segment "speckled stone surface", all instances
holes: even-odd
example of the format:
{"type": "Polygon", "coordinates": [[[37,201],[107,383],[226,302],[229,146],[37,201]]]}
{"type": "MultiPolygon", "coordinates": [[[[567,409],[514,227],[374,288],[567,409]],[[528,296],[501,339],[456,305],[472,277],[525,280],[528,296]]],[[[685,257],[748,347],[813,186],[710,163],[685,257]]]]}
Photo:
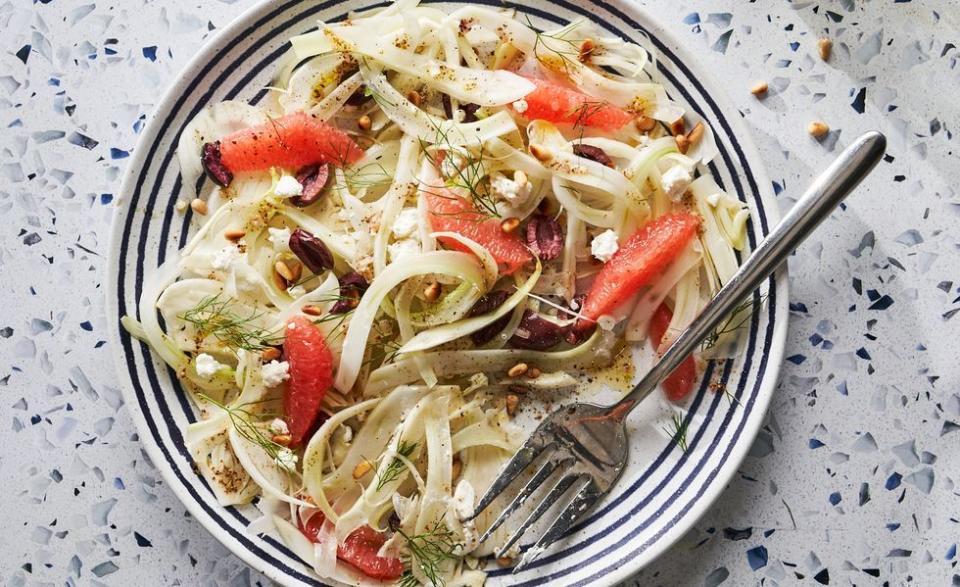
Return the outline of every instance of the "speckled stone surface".
{"type": "MultiPolygon", "coordinates": [[[[676,547],[632,581],[632,585],[872,584],[960,585],[957,551],[960,534],[960,275],[960,146],[954,135],[960,122],[960,10],[954,0],[706,1],[651,0],[642,3],[699,54],[725,85],[760,147],[783,210],[832,155],[861,131],[877,127],[890,137],[888,156],[868,181],[790,261],[792,317],[782,381],[764,428],[737,476],[716,505],[676,547]],[[832,133],[820,144],[804,130],[813,118],[827,122],[832,133]],[[823,35],[834,39],[833,57],[826,64],[817,57],[816,40],[823,35]],[[768,80],[770,95],[758,102],[747,90],[755,80],[768,80]]],[[[266,585],[270,582],[232,556],[195,522],[159,478],[141,448],[116,384],[102,300],[110,221],[121,175],[137,135],[159,94],[206,39],[253,0],[124,1],[0,0],[0,328],[0,478],[2,483],[0,581],[3,585],[266,585]]]]}

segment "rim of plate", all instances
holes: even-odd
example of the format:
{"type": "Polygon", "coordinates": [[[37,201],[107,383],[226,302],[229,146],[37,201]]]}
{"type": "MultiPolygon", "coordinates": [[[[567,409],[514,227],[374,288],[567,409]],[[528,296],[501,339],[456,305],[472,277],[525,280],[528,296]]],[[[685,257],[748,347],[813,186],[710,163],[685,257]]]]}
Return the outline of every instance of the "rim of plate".
{"type": "MultiPolygon", "coordinates": [[[[245,547],[212,512],[207,502],[209,494],[196,498],[178,474],[155,435],[144,411],[136,409],[141,399],[132,382],[130,367],[136,368],[134,343],[119,324],[121,249],[124,244],[124,215],[135,216],[128,201],[147,162],[149,148],[180,129],[166,127],[164,118],[169,116],[188,79],[272,9],[276,16],[298,4],[296,0],[284,3],[262,0],[247,9],[211,37],[179,73],[157,103],[141,133],[126,171],[112,222],[106,306],[111,345],[122,350],[114,354],[120,387],[148,455],[184,507],[217,539],[248,565],[280,583],[326,585],[325,580],[303,575],[257,547],[245,547]]],[[[633,575],[673,545],[712,506],[745,457],[760,428],[779,378],[789,320],[786,267],[768,280],[769,294],[766,333],[758,332],[762,308],[751,312],[750,337],[764,343],[765,349],[755,348],[749,356],[761,359],[748,403],[750,410],[734,425],[738,427],[719,461],[714,445],[692,472],[679,470],[679,464],[662,482],[657,492],[674,479],[674,472],[699,482],[702,466],[712,468],[705,483],[667,526],[636,549],[626,541],[646,526],[630,527],[629,520],[643,507],[642,503],[618,522],[629,535],[591,560],[549,575],[536,574],[546,563],[566,558],[550,552],[539,561],[533,575],[525,572],[523,586],[549,583],[585,566],[597,573],[578,581],[577,585],[612,585],[633,575]]],[[[656,17],[629,0],[541,0],[528,7],[494,0],[480,0],[471,3],[512,7],[540,18],[551,18],[536,4],[555,5],[567,12],[577,12],[621,37],[619,23],[629,23],[661,51],[671,55],[668,66],[681,88],[692,81],[699,86],[700,102],[686,97],[692,107],[707,105],[710,111],[706,118],[716,117],[723,128],[714,128],[727,172],[739,187],[741,176],[749,184],[742,189],[726,188],[751,206],[750,248],[779,220],[779,213],[762,160],[743,121],[737,116],[726,118],[722,112],[737,112],[715,78],[685,49],[677,37],[660,25],[656,17]],[[595,11],[611,13],[619,21],[611,25],[599,20],[595,11]],[[726,138],[735,152],[729,155],[721,142],[726,138]]],[[[385,4],[349,0],[342,2],[328,0],[317,9],[329,9],[340,3],[339,12],[385,4]]],[[[745,393],[752,367],[737,369],[740,380],[736,394],[745,393]]],[[[695,406],[701,401],[711,374],[710,370],[704,375],[695,406]]],[[[716,363],[725,383],[731,370],[725,361],[716,363]]],[[[604,514],[602,507],[579,526],[586,526],[604,514]]],[[[728,433],[722,428],[714,432],[713,445],[728,433]]],[[[290,554],[283,546],[270,539],[269,545],[290,554]]],[[[502,576],[510,570],[493,570],[490,576],[502,576]]],[[[657,460],[657,464],[672,450],[669,445],[657,460]]],[[[659,512],[678,509],[670,502],[659,512]]],[[[207,94],[187,102],[208,101],[207,94]]],[[[714,399],[708,417],[712,417],[718,400],[714,399]]],[[[448,4],[466,4],[469,0],[451,0],[448,4]]],[[[722,427],[731,423],[729,409],[722,427]]],[[[633,483],[639,486],[650,470],[633,483]]],[[[622,479],[619,486],[623,489],[629,480],[622,479]]],[[[158,175],[154,183],[162,183],[162,176],[158,175]]],[[[716,180],[724,187],[714,167],[716,180]]],[[[214,503],[213,509],[227,510],[214,503]]],[[[699,430],[693,442],[701,440],[699,430]]],[[[690,493],[684,484],[682,494],[690,493]]]]}

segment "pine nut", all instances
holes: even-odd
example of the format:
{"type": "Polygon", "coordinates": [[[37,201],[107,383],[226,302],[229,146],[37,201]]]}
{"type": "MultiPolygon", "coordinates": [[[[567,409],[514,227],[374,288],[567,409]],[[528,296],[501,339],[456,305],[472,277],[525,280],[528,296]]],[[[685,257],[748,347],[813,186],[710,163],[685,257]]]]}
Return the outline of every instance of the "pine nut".
{"type": "Polygon", "coordinates": [[[439,282],[434,281],[429,284],[425,287],[423,294],[426,301],[430,302],[434,302],[439,298],[441,291],[441,287],[439,282]]]}
{"type": "Polygon", "coordinates": [[[520,362],[516,364],[508,370],[507,375],[512,378],[518,377],[524,374],[528,371],[528,364],[520,362]]]}
{"type": "Polygon", "coordinates": [[[684,134],[680,134],[675,137],[678,149],[682,154],[686,154],[690,146],[690,142],[688,137],[684,134]]]}
{"type": "Polygon", "coordinates": [[[409,101],[418,107],[422,102],[422,98],[420,94],[415,90],[411,90],[406,96],[409,101]]]}
{"type": "Polygon", "coordinates": [[[539,377],[541,374],[541,370],[535,367],[530,367],[526,374],[529,379],[535,379],[539,377]]]}
{"type": "Polygon", "coordinates": [[[501,228],[503,232],[507,233],[511,233],[515,231],[518,227],[520,223],[520,219],[513,217],[504,219],[501,223],[501,228]]]}
{"type": "Polygon", "coordinates": [[[517,410],[520,399],[518,395],[510,394],[505,397],[505,404],[507,412],[510,417],[514,416],[517,410]]]}
{"type": "Polygon", "coordinates": [[[526,173],[521,170],[515,170],[513,180],[517,185],[517,186],[521,188],[527,184],[528,180],[526,173]]]}
{"type": "Polygon", "coordinates": [[[282,261],[277,261],[274,265],[274,271],[278,274],[289,283],[295,280],[294,276],[290,268],[287,264],[282,261]]]}
{"type": "Polygon", "coordinates": [[[359,479],[363,477],[372,470],[372,466],[370,462],[366,460],[358,462],[353,472],[353,479],[359,479]]]}
{"type": "Polygon", "coordinates": [[[206,215],[208,212],[208,207],[207,202],[199,198],[195,198],[190,202],[190,206],[193,212],[199,215],[206,215]]]}
{"type": "Polygon", "coordinates": [[[367,115],[362,115],[364,116],[359,117],[357,121],[358,126],[361,130],[366,131],[370,130],[372,126],[372,122],[371,118],[367,115]]]}
{"type": "Polygon", "coordinates": [[[277,444],[283,446],[288,446],[292,440],[292,436],[288,434],[286,435],[275,435],[270,439],[277,444]]]}
{"type": "Polygon", "coordinates": [[[688,147],[696,145],[702,138],[705,131],[704,126],[702,122],[698,122],[694,127],[687,135],[687,139],[689,144],[688,147]]]}
{"type": "Polygon", "coordinates": [[[657,123],[655,119],[645,116],[640,116],[635,119],[635,124],[636,128],[642,132],[646,133],[651,131],[655,128],[657,123]]]}
{"type": "Polygon", "coordinates": [[[513,562],[513,557],[499,557],[495,560],[500,567],[508,567],[512,566],[513,562]]]}
{"type": "Polygon", "coordinates": [[[269,362],[280,358],[281,354],[279,350],[273,347],[268,347],[261,352],[261,358],[263,362],[269,362]]]}
{"type": "Polygon", "coordinates": [[[818,40],[818,50],[820,58],[824,61],[828,61],[831,55],[833,43],[831,39],[827,38],[822,38],[818,40]]]}
{"type": "Polygon", "coordinates": [[[294,259],[285,260],[284,263],[290,271],[292,278],[290,281],[295,282],[299,280],[302,275],[303,266],[300,262],[294,259]]]}
{"type": "Polygon", "coordinates": [[[751,94],[758,97],[762,97],[766,95],[769,89],[767,81],[760,81],[753,85],[750,90],[751,94]]]}
{"type": "Polygon", "coordinates": [[[542,162],[550,161],[553,157],[552,152],[547,148],[538,144],[532,143],[529,146],[529,152],[537,159],[542,162]]]}
{"type": "Polygon", "coordinates": [[[677,136],[685,134],[686,130],[685,122],[683,118],[679,118],[670,124],[671,135],[677,136]]]}
{"type": "Polygon", "coordinates": [[[593,40],[588,38],[583,41],[580,47],[579,52],[578,58],[580,62],[585,63],[589,62],[591,56],[595,48],[595,44],[593,40]]]}
{"type": "Polygon", "coordinates": [[[236,242],[240,240],[245,237],[246,233],[245,231],[237,229],[225,231],[224,235],[225,239],[232,242],[236,242]]]}
{"type": "Polygon", "coordinates": [[[814,121],[809,124],[808,129],[809,134],[815,138],[820,139],[826,136],[829,131],[829,126],[825,123],[821,121],[814,121]]]}

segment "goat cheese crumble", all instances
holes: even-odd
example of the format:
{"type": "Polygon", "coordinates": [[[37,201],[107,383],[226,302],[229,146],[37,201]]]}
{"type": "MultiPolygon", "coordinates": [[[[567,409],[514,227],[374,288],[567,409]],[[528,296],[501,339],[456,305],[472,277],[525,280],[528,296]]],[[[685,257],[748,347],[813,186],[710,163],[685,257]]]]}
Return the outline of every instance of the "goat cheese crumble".
{"type": "Polygon", "coordinates": [[[261,366],[261,377],[265,386],[270,387],[274,387],[289,379],[289,363],[285,361],[279,361],[273,360],[261,366]]]}
{"type": "Polygon", "coordinates": [[[275,461],[278,466],[291,472],[295,471],[298,460],[298,456],[291,450],[288,448],[283,448],[278,451],[275,461]]]}
{"type": "Polygon", "coordinates": [[[420,243],[414,239],[403,239],[388,245],[388,252],[392,263],[408,257],[413,258],[420,254],[421,250],[420,243]]]}
{"type": "Polygon", "coordinates": [[[407,238],[413,235],[419,229],[419,216],[418,211],[414,208],[404,208],[398,215],[393,223],[392,230],[393,234],[399,239],[407,238]]]}
{"type": "Polygon", "coordinates": [[[603,262],[608,262],[619,249],[617,233],[609,229],[594,237],[591,243],[591,253],[594,257],[603,262]]]}
{"type": "Polygon", "coordinates": [[[205,353],[200,353],[195,359],[195,368],[198,375],[207,378],[211,378],[217,374],[225,365],[221,364],[212,356],[205,353]]]}
{"type": "Polygon", "coordinates": [[[228,269],[233,261],[239,259],[242,255],[240,249],[235,245],[228,245],[215,253],[211,263],[211,267],[216,270],[224,270],[228,269]]]}
{"type": "Polygon", "coordinates": [[[291,232],[289,228],[278,228],[270,227],[268,230],[268,240],[272,245],[274,250],[280,252],[287,250],[289,245],[289,241],[291,237],[291,232]]]}
{"type": "Polygon", "coordinates": [[[690,170],[683,165],[674,165],[662,174],[661,179],[664,191],[669,198],[674,201],[679,201],[687,190],[693,178],[690,170]]]}
{"type": "Polygon", "coordinates": [[[517,113],[522,114],[527,111],[529,106],[526,100],[521,99],[512,103],[513,108],[517,113]]]}
{"type": "Polygon", "coordinates": [[[490,184],[491,190],[494,195],[514,205],[521,205],[528,200],[532,192],[532,185],[523,171],[518,170],[514,174],[513,180],[501,173],[496,173],[491,175],[490,184]]]}
{"type": "Polygon", "coordinates": [[[269,426],[269,430],[272,434],[279,435],[287,435],[290,433],[289,428],[287,424],[282,418],[276,418],[272,420],[269,426]]]}
{"type": "Polygon", "coordinates": [[[281,176],[276,185],[274,191],[275,195],[279,197],[292,197],[302,195],[303,187],[295,177],[288,175],[281,176]]]}

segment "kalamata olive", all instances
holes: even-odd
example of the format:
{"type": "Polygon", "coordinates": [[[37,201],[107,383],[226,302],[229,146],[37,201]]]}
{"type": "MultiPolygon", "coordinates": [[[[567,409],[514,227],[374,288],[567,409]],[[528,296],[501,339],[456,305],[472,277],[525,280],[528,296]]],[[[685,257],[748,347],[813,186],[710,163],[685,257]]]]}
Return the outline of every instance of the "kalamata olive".
{"type": "Polygon", "coordinates": [[[583,293],[575,295],[570,301],[569,308],[574,312],[579,313],[582,308],[587,296],[583,293]]]}
{"type": "Polygon", "coordinates": [[[551,260],[557,258],[563,250],[564,236],[560,224],[552,217],[538,214],[531,217],[526,227],[526,238],[527,244],[535,255],[542,260],[551,260]]]}
{"type": "Polygon", "coordinates": [[[453,119],[453,114],[452,105],[450,97],[446,94],[442,94],[441,97],[442,106],[447,119],[453,119]]]}
{"type": "Polygon", "coordinates": [[[587,340],[593,333],[597,326],[595,323],[588,322],[584,319],[579,319],[573,328],[569,328],[565,334],[564,337],[567,343],[575,346],[587,340]]]}
{"type": "Polygon", "coordinates": [[[461,104],[460,108],[464,111],[464,118],[462,122],[470,123],[478,120],[476,114],[480,107],[478,104],[468,103],[466,104],[461,104]]]}
{"type": "Polygon", "coordinates": [[[290,249],[307,268],[315,274],[320,274],[325,270],[334,267],[333,257],[326,245],[318,238],[308,231],[298,228],[291,234],[288,244],[290,249]]]}
{"type": "Polygon", "coordinates": [[[598,147],[581,143],[573,145],[573,150],[574,154],[580,157],[592,160],[606,166],[613,167],[613,161],[605,151],[598,147]]]}
{"type": "MultiPolygon", "coordinates": [[[[468,314],[471,317],[487,314],[494,311],[502,305],[510,295],[508,291],[499,290],[490,292],[483,296],[473,305],[468,314]]],[[[471,334],[471,338],[475,345],[479,346],[485,344],[494,338],[506,325],[509,321],[510,315],[509,313],[494,322],[479,330],[471,334]]]]}
{"type": "Polygon", "coordinates": [[[350,272],[340,277],[340,298],[333,306],[329,312],[333,314],[342,314],[353,310],[358,304],[360,298],[369,286],[367,280],[360,274],[356,272],[350,272]]]}
{"type": "Polygon", "coordinates": [[[542,317],[530,310],[526,310],[516,331],[510,340],[510,344],[514,347],[532,350],[545,350],[554,346],[564,339],[568,329],[542,317]]]}
{"type": "Polygon", "coordinates": [[[231,182],[233,178],[233,174],[222,162],[221,156],[220,141],[205,143],[202,147],[201,163],[207,175],[218,185],[222,187],[227,187],[231,182]]]}
{"type": "Polygon", "coordinates": [[[320,164],[307,167],[301,170],[296,176],[297,181],[302,185],[302,193],[298,196],[294,196],[290,199],[293,204],[298,207],[304,207],[314,202],[319,198],[329,179],[329,165],[325,163],[320,164]]]}

